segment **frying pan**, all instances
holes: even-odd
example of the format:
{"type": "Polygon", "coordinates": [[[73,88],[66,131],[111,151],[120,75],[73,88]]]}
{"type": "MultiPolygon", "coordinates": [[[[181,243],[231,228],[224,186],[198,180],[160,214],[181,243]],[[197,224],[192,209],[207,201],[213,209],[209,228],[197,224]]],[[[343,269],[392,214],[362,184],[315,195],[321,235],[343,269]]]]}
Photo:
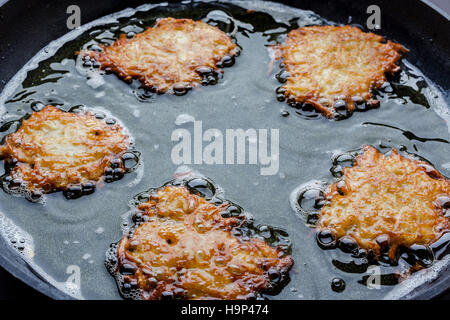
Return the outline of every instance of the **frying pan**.
{"type": "MultiPolygon", "coordinates": [[[[409,48],[408,60],[415,65],[443,91],[445,100],[449,105],[450,73],[450,24],[448,15],[432,6],[428,1],[408,1],[407,6],[404,1],[377,1],[371,0],[351,1],[339,0],[327,1],[305,0],[303,1],[278,1],[291,6],[313,11],[319,15],[340,23],[347,23],[350,15],[353,23],[364,25],[366,17],[363,13],[370,4],[377,4],[382,10],[382,33],[388,38],[394,39],[409,48]]],[[[66,25],[67,14],[66,10],[69,5],[76,4],[82,8],[82,25],[98,18],[131,7],[133,8],[150,1],[131,0],[127,1],[113,0],[98,1],[84,0],[79,1],[69,0],[51,1],[15,0],[4,3],[0,8],[0,91],[23,65],[28,61],[42,48],[50,42],[62,36],[68,32],[66,25]]],[[[59,299],[70,299],[71,297],[51,284],[23,260],[20,255],[7,244],[4,238],[0,236],[0,265],[16,277],[35,289],[52,298],[59,299]]],[[[430,299],[448,290],[450,286],[450,270],[448,269],[436,280],[418,288],[404,297],[410,299],[430,299]]]]}

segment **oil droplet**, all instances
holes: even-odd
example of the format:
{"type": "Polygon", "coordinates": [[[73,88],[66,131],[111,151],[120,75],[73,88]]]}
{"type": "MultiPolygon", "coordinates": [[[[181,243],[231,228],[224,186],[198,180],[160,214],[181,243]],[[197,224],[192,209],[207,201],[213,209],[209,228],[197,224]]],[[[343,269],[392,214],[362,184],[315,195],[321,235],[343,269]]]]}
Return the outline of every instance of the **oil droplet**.
{"type": "Polygon", "coordinates": [[[280,110],[280,115],[283,117],[288,117],[290,114],[287,110],[283,109],[280,110]]]}
{"type": "Polygon", "coordinates": [[[195,120],[195,119],[192,115],[186,114],[182,114],[178,115],[175,121],[175,123],[178,127],[179,126],[189,123],[193,123],[195,120]]]}
{"type": "Polygon", "coordinates": [[[210,199],[213,197],[216,192],[215,187],[208,181],[205,179],[195,178],[187,182],[187,186],[192,192],[200,194],[201,196],[207,198],[205,199],[210,199]]]}
{"type": "Polygon", "coordinates": [[[320,247],[323,249],[330,249],[335,248],[336,244],[336,241],[331,231],[329,230],[322,230],[316,234],[316,239],[319,246],[320,247]]]}
{"type": "Polygon", "coordinates": [[[338,292],[339,293],[344,291],[345,289],[346,284],[344,280],[340,278],[333,278],[331,282],[331,288],[334,292],[338,292]]]}
{"type": "Polygon", "coordinates": [[[82,258],[83,260],[87,260],[92,256],[88,253],[87,253],[83,255],[82,258]]]}

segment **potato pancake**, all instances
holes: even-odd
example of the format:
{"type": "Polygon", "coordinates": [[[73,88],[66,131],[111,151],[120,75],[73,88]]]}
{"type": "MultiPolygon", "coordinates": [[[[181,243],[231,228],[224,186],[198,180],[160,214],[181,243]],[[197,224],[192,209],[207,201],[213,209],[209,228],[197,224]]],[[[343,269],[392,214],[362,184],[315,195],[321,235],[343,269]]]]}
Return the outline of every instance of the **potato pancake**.
{"type": "Polygon", "coordinates": [[[87,55],[100,63],[102,69],[110,70],[125,80],[139,79],[143,87],[161,93],[167,92],[176,94],[201,84],[203,79],[224,71],[219,67],[224,58],[230,60],[238,53],[238,48],[229,36],[216,27],[211,26],[204,22],[185,19],[166,18],[158,21],[155,26],[129,39],[123,33],[119,39],[109,46],[102,46],[102,52],[85,51],[81,54],[87,55]]]}
{"type": "Polygon", "coordinates": [[[141,203],[138,207],[144,218],[142,223],[129,235],[123,237],[118,246],[117,253],[118,264],[116,272],[122,271],[124,283],[138,288],[141,299],[162,299],[167,298],[190,299],[247,299],[265,291],[287,274],[293,263],[291,256],[285,256],[281,247],[273,248],[260,238],[254,237],[245,239],[234,235],[235,228],[242,224],[242,218],[233,217],[225,218],[220,215],[228,208],[228,203],[216,205],[197,195],[193,194],[184,186],[166,186],[154,193],[147,202],[141,203]]]}
{"type": "Polygon", "coordinates": [[[365,146],[363,154],[356,157],[356,164],[351,167],[344,168],[342,180],[329,186],[325,193],[326,204],[321,208],[317,229],[331,231],[336,240],[345,236],[354,239],[361,248],[372,251],[378,257],[381,251],[387,249],[390,259],[394,262],[398,247],[408,248],[415,244],[422,245],[428,245],[434,242],[445,232],[449,230],[449,218],[445,217],[445,201],[450,195],[450,181],[427,163],[422,161],[409,159],[401,156],[394,148],[389,158],[370,146],[365,146]]]}
{"type": "MultiPolygon", "coordinates": [[[[119,124],[109,125],[88,112],[80,113],[64,112],[53,106],[47,106],[40,111],[32,113],[30,117],[23,121],[19,129],[15,132],[6,136],[4,143],[0,148],[0,156],[8,164],[12,164],[9,173],[10,179],[25,184],[26,189],[32,192],[48,193],[58,190],[65,190],[74,185],[89,185],[89,189],[105,175],[105,170],[130,147],[130,139],[119,124]]],[[[117,162],[115,170],[124,170],[121,163],[117,162]]]]}
{"type": "Polygon", "coordinates": [[[364,101],[371,105],[377,105],[378,101],[372,99],[371,90],[380,87],[386,80],[385,74],[396,74],[401,68],[395,64],[401,58],[401,54],[409,51],[401,45],[390,41],[384,42],[384,38],[373,33],[365,33],[356,27],[348,26],[309,26],[290,31],[284,44],[277,46],[279,53],[279,57],[283,59],[284,66],[289,75],[282,90],[289,103],[304,103],[309,104],[329,118],[338,117],[343,107],[350,115],[355,109],[355,103],[364,101]]]}

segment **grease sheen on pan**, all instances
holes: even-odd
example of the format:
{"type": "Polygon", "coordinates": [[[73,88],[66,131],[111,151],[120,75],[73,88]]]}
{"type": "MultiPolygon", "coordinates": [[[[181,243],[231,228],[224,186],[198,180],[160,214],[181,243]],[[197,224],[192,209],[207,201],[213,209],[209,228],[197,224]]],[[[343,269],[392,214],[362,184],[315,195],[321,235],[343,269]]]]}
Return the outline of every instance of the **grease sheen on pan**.
{"type": "Polygon", "coordinates": [[[331,231],[335,238],[350,237],[356,241],[360,247],[371,251],[378,256],[382,250],[388,249],[389,258],[394,262],[398,247],[409,247],[414,244],[428,245],[434,242],[444,233],[450,229],[449,218],[444,215],[448,208],[450,197],[450,181],[442,175],[428,163],[403,157],[394,149],[389,157],[384,155],[371,146],[365,146],[363,154],[356,157],[356,163],[351,167],[344,168],[342,180],[331,185],[326,189],[325,196],[327,202],[320,211],[317,229],[331,231]]]}
{"type": "Polygon", "coordinates": [[[390,41],[385,42],[383,37],[372,33],[365,33],[356,27],[348,26],[312,26],[303,27],[290,31],[284,44],[275,47],[278,51],[278,57],[283,59],[284,67],[289,74],[286,84],[281,88],[289,103],[305,103],[310,104],[328,118],[336,117],[338,108],[346,108],[350,115],[355,109],[355,103],[365,102],[375,106],[380,102],[371,99],[371,90],[380,87],[386,80],[385,73],[396,74],[401,68],[395,64],[401,57],[400,53],[409,51],[401,45],[390,41]]]}
{"type": "Polygon", "coordinates": [[[108,125],[103,121],[98,119],[90,112],[77,113],[65,112],[53,106],[47,106],[40,111],[33,112],[31,116],[23,121],[19,129],[6,137],[4,143],[0,148],[0,156],[12,167],[9,172],[10,179],[24,183],[28,191],[42,193],[47,193],[59,190],[65,190],[74,185],[90,184],[95,189],[95,184],[103,177],[107,168],[118,158],[130,148],[130,138],[119,124],[108,125]]]}
{"type": "Polygon", "coordinates": [[[142,299],[162,299],[167,298],[190,299],[247,299],[270,289],[276,279],[280,280],[291,268],[293,261],[291,257],[285,255],[281,247],[272,247],[260,238],[252,237],[248,239],[234,235],[234,228],[243,223],[242,218],[234,217],[224,218],[221,214],[229,207],[228,203],[217,205],[198,195],[192,194],[185,186],[166,186],[154,193],[147,202],[142,203],[138,206],[144,221],[129,235],[123,237],[118,246],[117,253],[118,264],[115,273],[124,270],[123,283],[137,287],[142,299]]]}
{"type": "Polygon", "coordinates": [[[143,87],[161,93],[167,92],[172,93],[182,92],[193,87],[199,86],[202,82],[204,76],[210,76],[214,73],[224,72],[218,66],[224,57],[234,57],[239,49],[229,36],[217,28],[201,21],[194,21],[190,19],[183,19],[165,18],[158,21],[155,26],[135,36],[131,39],[127,39],[126,35],[122,34],[119,39],[109,46],[102,46],[102,52],[88,51],[81,54],[87,55],[100,63],[102,69],[111,70],[126,81],[137,78],[141,82],[143,87]]]}

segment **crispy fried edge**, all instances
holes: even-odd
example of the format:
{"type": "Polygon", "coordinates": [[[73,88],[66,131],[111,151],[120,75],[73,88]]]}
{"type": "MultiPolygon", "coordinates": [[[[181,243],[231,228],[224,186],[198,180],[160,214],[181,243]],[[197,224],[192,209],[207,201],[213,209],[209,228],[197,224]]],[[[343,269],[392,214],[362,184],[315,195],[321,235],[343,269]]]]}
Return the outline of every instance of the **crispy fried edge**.
{"type": "MultiPolygon", "coordinates": [[[[141,225],[136,225],[128,234],[123,236],[119,242],[116,253],[117,260],[117,264],[114,271],[114,275],[115,277],[124,264],[131,264],[135,270],[140,270],[139,263],[127,250],[131,246],[130,237],[141,225]]],[[[246,222],[246,218],[231,217],[220,219],[222,220],[218,225],[224,228],[226,232],[231,233],[232,229],[240,226],[246,222]]],[[[294,262],[290,254],[279,258],[280,263],[276,267],[280,274],[286,275],[292,267],[294,262]]],[[[150,300],[161,299],[164,288],[157,286],[148,298],[150,300]]],[[[263,292],[268,289],[271,283],[270,278],[264,271],[265,281],[265,286],[260,288],[255,288],[253,292],[263,292]]],[[[271,248],[279,256],[283,251],[280,245],[273,247],[268,245],[265,241],[261,240],[263,244],[271,248]]],[[[221,211],[225,210],[229,205],[228,201],[220,205],[216,205],[214,206],[221,211]]],[[[203,200],[213,205],[214,205],[203,198],[194,194],[190,193],[198,202],[203,200]]],[[[137,279],[136,274],[132,276],[126,276],[128,280],[137,279]]],[[[143,204],[147,208],[152,206],[150,201],[143,204]]],[[[142,299],[144,299],[143,291],[144,290],[138,287],[142,299]]],[[[155,193],[160,190],[168,187],[166,186],[155,190],[155,193]]],[[[145,208],[144,211],[136,211],[138,212],[145,213],[145,208]]],[[[187,188],[183,186],[181,187],[174,187],[177,188],[187,188]]],[[[146,224],[150,222],[142,222],[146,224]]]]}
{"type": "MultiPolygon", "coordinates": [[[[105,70],[110,70],[124,80],[124,81],[129,82],[133,79],[138,79],[144,88],[153,90],[158,93],[162,93],[169,92],[174,89],[175,84],[169,85],[164,89],[165,85],[159,85],[151,84],[152,77],[147,75],[143,72],[138,71],[130,72],[121,67],[120,64],[116,63],[107,55],[108,49],[122,46],[143,34],[149,30],[155,29],[165,24],[175,23],[174,27],[183,25],[187,23],[200,23],[212,28],[216,28],[220,32],[222,37],[225,37],[231,41],[231,38],[221,30],[202,21],[195,21],[191,19],[176,19],[169,17],[157,21],[153,27],[149,27],[143,32],[130,39],[127,38],[126,34],[121,34],[115,42],[108,46],[101,44],[100,46],[103,50],[100,52],[85,50],[75,52],[78,55],[88,56],[101,64],[100,69],[105,70]]],[[[222,58],[226,56],[234,57],[238,55],[237,46],[236,44],[232,42],[232,48],[222,58]]],[[[192,78],[192,81],[187,85],[176,89],[189,89],[193,86],[200,86],[201,81],[192,78]]],[[[223,70],[215,65],[221,60],[214,59],[215,67],[211,67],[211,69],[222,74],[223,70]]]]}
{"type": "MultiPolygon", "coordinates": [[[[386,63],[383,64],[384,68],[379,75],[367,80],[371,85],[371,90],[381,87],[386,80],[386,73],[393,75],[400,71],[400,67],[396,63],[402,58],[400,54],[409,52],[409,50],[402,45],[389,40],[385,43],[382,42],[385,41],[384,37],[375,34],[371,32],[367,33],[356,27],[345,25],[347,26],[317,26],[303,27],[290,31],[285,44],[279,44],[272,47],[276,50],[275,60],[285,59],[285,48],[288,47],[287,42],[289,42],[293,35],[301,34],[301,35],[313,32],[319,29],[326,28],[330,28],[334,30],[339,29],[345,29],[347,33],[355,31],[362,34],[370,39],[391,47],[391,53],[393,53],[386,63]]],[[[286,98],[293,96],[295,97],[295,101],[299,103],[306,103],[310,104],[328,118],[333,118],[335,111],[334,105],[329,107],[326,106],[320,103],[320,98],[314,97],[310,95],[299,97],[290,92],[284,86],[282,86],[285,90],[284,94],[286,98]]],[[[349,112],[353,112],[355,108],[355,104],[351,96],[343,93],[344,99],[347,105],[347,109],[349,112]]],[[[375,100],[371,101],[373,94],[370,92],[362,93],[362,99],[366,102],[375,104],[379,102],[375,100]]],[[[286,69],[289,73],[289,69],[286,65],[286,69]]]]}
{"type": "MultiPolygon", "coordinates": [[[[398,157],[402,161],[410,161],[418,166],[417,167],[434,179],[447,181],[450,185],[450,181],[437,170],[429,164],[424,161],[406,158],[399,154],[397,150],[393,148],[391,156],[398,157]],[[431,169],[433,170],[431,172],[427,171],[431,169]]],[[[368,145],[364,145],[361,149],[365,152],[357,156],[355,160],[356,164],[351,167],[346,167],[343,169],[344,173],[343,177],[345,177],[346,172],[355,166],[358,166],[357,161],[366,155],[366,153],[370,153],[369,156],[374,157],[384,157],[386,156],[372,146],[368,145]]],[[[339,194],[337,185],[339,181],[330,185],[323,196],[330,201],[334,197],[339,194]]],[[[391,233],[390,236],[390,247],[388,255],[391,261],[395,261],[395,257],[398,249],[403,244],[393,242],[391,233]]],[[[380,246],[375,245],[375,240],[374,238],[371,245],[364,248],[373,252],[378,258],[380,255],[380,246]]],[[[438,240],[442,235],[450,230],[450,219],[447,219],[446,229],[442,230],[440,233],[436,234],[435,238],[427,244],[431,244],[438,240]]],[[[334,229],[320,226],[320,211],[319,214],[319,221],[316,227],[316,231],[329,230],[336,236],[334,229]]],[[[361,246],[360,240],[352,238],[361,246]]],[[[442,214],[439,210],[435,209],[435,213],[442,214]]]]}
{"type": "MultiPolygon", "coordinates": [[[[27,124],[30,119],[25,119],[16,131],[6,136],[4,144],[0,145],[0,159],[6,161],[14,157],[14,148],[15,136],[18,131],[23,129],[27,124]]],[[[56,182],[50,182],[52,189],[48,190],[38,183],[34,180],[26,180],[22,180],[27,184],[27,189],[31,192],[38,190],[44,193],[51,193],[60,190],[67,190],[73,183],[69,183],[64,187],[58,187],[56,182]],[[38,184],[39,188],[33,188],[38,184]]],[[[62,114],[69,113],[50,105],[48,105],[39,111],[33,112],[32,116],[38,117],[38,121],[45,121],[45,116],[40,112],[46,112],[55,113],[61,112],[62,114]]],[[[116,155],[118,156],[130,150],[131,143],[130,138],[127,134],[123,133],[124,137],[122,143],[126,142],[129,147],[116,155]]],[[[121,129],[123,132],[123,129],[120,125],[116,124],[108,127],[110,130],[115,131],[121,129]]],[[[8,172],[11,176],[18,170],[19,170],[20,162],[8,172]]],[[[98,184],[101,178],[105,174],[98,174],[99,178],[95,181],[91,180],[88,181],[98,184]]],[[[89,115],[94,116],[91,112],[82,113],[82,116],[89,115]]],[[[110,162],[114,159],[103,159],[102,164],[106,162],[110,162]]],[[[78,116],[81,116],[72,112],[71,114],[78,116]]],[[[102,165],[98,166],[102,168],[102,165]]]]}

